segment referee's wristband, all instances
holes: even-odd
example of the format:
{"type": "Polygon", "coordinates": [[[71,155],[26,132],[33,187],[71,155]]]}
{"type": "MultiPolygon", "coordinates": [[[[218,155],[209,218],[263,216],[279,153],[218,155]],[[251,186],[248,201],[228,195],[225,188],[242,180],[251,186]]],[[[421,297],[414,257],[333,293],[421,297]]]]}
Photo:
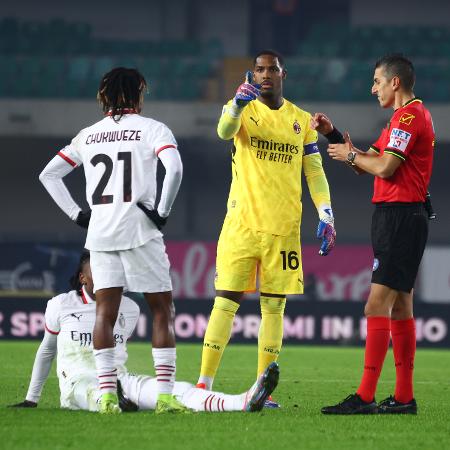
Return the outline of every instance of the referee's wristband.
{"type": "Polygon", "coordinates": [[[328,142],[332,144],[345,143],[344,137],[343,136],[339,130],[337,128],[333,127],[333,130],[329,133],[324,135],[324,136],[328,141],[328,142]]]}

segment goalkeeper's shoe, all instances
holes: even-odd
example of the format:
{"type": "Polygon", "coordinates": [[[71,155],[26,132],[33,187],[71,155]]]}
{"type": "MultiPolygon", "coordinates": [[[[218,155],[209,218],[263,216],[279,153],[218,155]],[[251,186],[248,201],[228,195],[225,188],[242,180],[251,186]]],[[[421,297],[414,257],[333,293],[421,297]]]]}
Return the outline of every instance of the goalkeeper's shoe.
{"type": "Polygon", "coordinates": [[[157,401],[155,412],[157,414],[171,413],[180,414],[184,414],[193,412],[193,410],[187,407],[177,400],[176,397],[170,394],[159,394],[157,401]]]}
{"type": "Polygon", "coordinates": [[[267,398],[267,399],[264,404],[264,408],[270,409],[274,409],[282,407],[281,406],[278,402],[274,401],[271,395],[267,398]]]}
{"type": "Polygon", "coordinates": [[[324,414],[345,415],[368,414],[376,414],[378,411],[378,407],[375,400],[368,402],[364,402],[359,395],[355,393],[348,396],[341,402],[335,405],[323,407],[320,411],[324,414]]]}
{"type": "Polygon", "coordinates": [[[117,393],[119,404],[120,409],[124,412],[134,412],[138,411],[138,405],[137,405],[132,401],[126,397],[123,391],[120,380],[117,380],[117,393]]]}
{"type": "Polygon", "coordinates": [[[116,393],[106,393],[101,396],[99,404],[99,412],[102,414],[120,414],[121,412],[119,405],[118,397],[116,393]]]}
{"type": "Polygon", "coordinates": [[[279,367],[276,362],[272,362],[265,370],[246,394],[243,410],[249,412],[261,411],[264,406],[266,401],[277,386],[279,378],[279,367]]]}
{"type": "Polygon", "coordinates": [[[414,398],[410,402],[404,403],[397,401],[394,396],[390,396],[378,404],[378,412],[381,414],[417,414],[417,404],[414,398]]]}

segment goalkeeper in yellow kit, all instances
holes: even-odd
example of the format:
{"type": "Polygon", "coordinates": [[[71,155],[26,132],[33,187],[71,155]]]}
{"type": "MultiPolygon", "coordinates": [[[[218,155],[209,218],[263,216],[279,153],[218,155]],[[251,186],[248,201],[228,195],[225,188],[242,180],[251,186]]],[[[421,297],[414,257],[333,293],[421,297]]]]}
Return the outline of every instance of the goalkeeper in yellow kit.
{"type": "MultiPolygon", "coordinates": [[[[304,289],[301,257],[300,228],[302,211],[301,194],[301,173],[304,172],[310,193],[319,215],[318,237],[323,240],[319,254],[326,255],[334,247],[335,235],[329,189],[317,143],[317,132],[310,128],[310,115],[282,97],[282,89],[286,74],[282,56],[275,51],[262,51],[255,57],[253,72],[247,72],[245,83],[239,86],[235,97],[224,107],[218,126],[218,134],[221,139],[234,141],[232,152],[232,182],[227,205],[227,213],[218,242],[215,279],[216,297],[204,339],[200,377],[197,386],[210,390],[224,350],[230,338],[234,316],[246,291],[256,291],[258,275],[262,318],[258,338],[258,376],[269,364],[277,359],[281,349],[283,333],[283,317],[287,294],[302,294],[304,289]]],[[[279,406],[273,402],[272,407],[279,406]]]]}

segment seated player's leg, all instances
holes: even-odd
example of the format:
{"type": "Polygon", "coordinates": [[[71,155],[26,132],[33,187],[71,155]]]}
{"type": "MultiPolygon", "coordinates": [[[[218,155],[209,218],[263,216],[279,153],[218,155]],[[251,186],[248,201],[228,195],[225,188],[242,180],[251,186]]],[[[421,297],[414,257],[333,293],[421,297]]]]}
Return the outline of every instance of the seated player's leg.
{"type": "Polygon", "coordinates": [[[184,409],[172,395],[176,372],[176,356],[174,322],[175,312],[172,297],[172,286],[169,272],[170,266],[163,239],[159,237],[150,240],[142,246],[120,253],[125,270],[127,286],[130,291],[143,292],[153,316],[152,347],[152,352],[157,382],[158,394],[158,401],[162,404],[156,408],[157,412],[180,412],[184,409]]]}
{"type": "Polygon", "coordinates": [[[97,379],[94,375],[81,378],[73,384],[72,391],[70,397],[70,405],[68,405],[69,409],[80,409],[94,412],[98,412],[102,393],[99,387],[97,379]]]}
{"type": "Polygon", "coordinates": [[[125,284],[124,269],[120,259],[119,252],[98,252],[92,251],[90,264],[94,283],[94,290],[96,297],[96,320],[93,333],[94,353],[96,363],[98,380],[102,395],[100,413],[119,413],[117,393],[117,370],[115,362],[115,354],[113,332],[114,325],[116,321],[121,300],[122,291],[125,284]]]}
{"type": "Polygon", "coordinates": [[[251,412],[260,411],[263,407],[266,401],[278,384],[279,374],[278,363],[272,363],[265,370],[251,388],[247,392],[237,395],[233,395],[197,388],[188,383],[178,382],[175,385],[174,393],[179,398],[180,402],[195,411],[218,412],[223,412],[242,411],[251,412]]]}
{"type": "Polygon", "coordinates": [[[243,227],[226,217],[218,243],[216,267],[216,277],[215,284],[217,295],[205,335],[203,347],[201,370],[198,385],[210,390],[224,350],[230,338],[234,317],[238,309],[244,291],[251,291],[256,289],[256,272],[259,255],[259,241],[255,232],[243,227]]]}
{"type": "Polygon", "coordinates": [[[122,392],[122,397],[128,401],[136,405],[138,410],[155,410],[158,396],[158,384],[156,378],[145,375],[138,375],[126,373],[119,375],[119,380],[122,392]]]}

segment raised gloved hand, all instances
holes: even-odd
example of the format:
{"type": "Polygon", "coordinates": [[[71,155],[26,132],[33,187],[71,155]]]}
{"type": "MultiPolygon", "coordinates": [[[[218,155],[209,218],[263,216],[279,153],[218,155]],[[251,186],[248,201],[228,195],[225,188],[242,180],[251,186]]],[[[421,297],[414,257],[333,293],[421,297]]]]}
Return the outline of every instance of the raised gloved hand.
{"type": "Polygon", "coordinates": [[[83,228],[88,228],[91,216],[91,209],[86,210],[88,211],[80,211],[75,221],[76,224],[83,228]]]}
{"type": "Polygon", "coordinates": [[[319,255],[326,256],[333,249],[335,245],[336,233],[334,226],[334,219],[332,210],[330,206],[321,206],[319,213],[319,219],[320,219],[317,231],[317,238],[322,239],[322,243],[319,251],[319,255]]]}
{"type": "Polygon", "coordinates": [[[156,209],[150,210],[147,208],[141,203],[137,203],[137,205],[146,215],[155,225],[158,229],[159,230],[161,230],[165,225],[167,221],[167,218],[161,217],[156,209]]]}
{"type": "Polygon", "coordinates": [[[246,74],[244,83],[239,86],[237,90],[233,101],[237,106],[241,107],[245,107],[249,102],[254,100],[260,95],[260,91],[261,85],[259,84],[253,84],[252,81],[253,76],[251,71],[247,71],[246,74]]]}
{"type": "Polygon", "coordinates": [[[16,404],[8,405],[8,407],[19,408],[36,408],[38,404],[34,402],[26,400],[23,400],[25,401],[16,404]]]}

